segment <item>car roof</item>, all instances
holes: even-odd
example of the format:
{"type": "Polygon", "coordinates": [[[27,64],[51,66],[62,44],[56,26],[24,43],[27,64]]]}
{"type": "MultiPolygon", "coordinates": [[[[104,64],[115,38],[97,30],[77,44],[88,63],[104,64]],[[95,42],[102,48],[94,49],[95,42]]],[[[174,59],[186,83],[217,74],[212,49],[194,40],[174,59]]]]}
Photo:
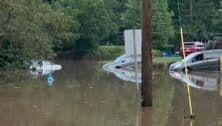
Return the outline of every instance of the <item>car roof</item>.
{"type": "Polygon", "coordinates": [[[221,56],[222,56],[222,49],[211,49],[213,50],[209,50],[201,51],[204,53],[204,57],[207,58],[217,58],[221,56]]]}
{"type": "Polygon", "coordinates": [[[187,56],[191,57],[195,56],[199,54],[204,54],[204,58],[217,58],[221,56],[222,56],[222,49],[213,49],[211,50],[205,50],[197,52],[192,53],[189,55],[187,56]]]}
{"type": "Polygon", "coordinates": [[[205,43],[197,41],[196,41],[194,42],[184,42],[184,44],[199,44],[203,45],[205,43]]]}

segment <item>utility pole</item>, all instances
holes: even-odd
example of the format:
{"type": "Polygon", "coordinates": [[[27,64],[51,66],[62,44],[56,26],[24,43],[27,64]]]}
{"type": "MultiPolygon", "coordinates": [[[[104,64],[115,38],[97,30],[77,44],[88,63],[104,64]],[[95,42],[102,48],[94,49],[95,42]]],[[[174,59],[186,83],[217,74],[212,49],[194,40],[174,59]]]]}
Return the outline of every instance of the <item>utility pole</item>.
{"type": "Polygon", "coordinates": [[[142,105],[145,107],[150,106],[151,108],[152,104],[152,26],[151,17],[152,19],[151,12],[151,0],[142,0],[142,91],[143,101],[142,105]]]}

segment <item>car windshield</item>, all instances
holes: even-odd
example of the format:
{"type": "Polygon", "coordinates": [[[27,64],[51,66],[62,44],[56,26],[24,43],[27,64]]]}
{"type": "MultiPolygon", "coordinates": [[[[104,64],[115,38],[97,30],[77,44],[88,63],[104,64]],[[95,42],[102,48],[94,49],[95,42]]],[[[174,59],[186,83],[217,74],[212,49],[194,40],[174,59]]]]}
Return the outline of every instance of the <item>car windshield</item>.
{"type": "MultiPolygon", "coordinates": [[[[188,62],[192,61],[193,58],[199,54],[201,53],[193,53],[189,55],[185,58],[186,60],[186,62],[188,62]]],[[[184,61],[184,60],[183,59],[183,61],[184,61]]]]}
{"type": "Polygon", "coordinates": [[[114,61],[115,63],[120,62],[127,57],[125,56],[127,55],[123,55],[119,57],[115,60],[114,61]]]}

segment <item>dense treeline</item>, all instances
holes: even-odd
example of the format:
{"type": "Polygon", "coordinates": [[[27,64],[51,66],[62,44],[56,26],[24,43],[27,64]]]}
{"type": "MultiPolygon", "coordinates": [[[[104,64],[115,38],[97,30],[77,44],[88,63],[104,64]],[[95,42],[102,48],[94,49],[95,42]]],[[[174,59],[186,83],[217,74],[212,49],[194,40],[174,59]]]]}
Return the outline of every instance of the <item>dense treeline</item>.
{"type": "Polygon", "coordinates": [[[0,8],[0,67],[7,67],[22,66],[24,63],[24,61],[29,61],[32,59],[48,59],[53,58],[56,54],[54,50],[67,47],[66,46],[69,41],[74,41],[80,36],[77,32],[80,24],[71,17],[64,15],[63,8],[55,5],[53,7],[38,0],[7,0],[1,1],[0,8]]]}
{"type": "MultiPolygon", "coordinates": [[[[80,58],[98,49],[98,45],[123,45],[123,31],[126,29],[141,29],[141,0],[2,0],[0,3],[0,67],[4,67],[21,66],[25,61],[29,61],[32,59],[50,59],[59,54],[68,53],[80,58]]],[[[178,30],[179,26],[179,20],[178,3],[180,7],[181,23],[184,28],[185,38],[186,41],[198,40],[207,41],[215,36],[220,35],[222,28],[221,26],[222,22],[221,18],[222,14],[220,0],[205,0],[197,1],[191,0],[187,1],[177,0],[152,0],[152,7],[153,39],[153,45],[154,49],[163,50],[161,49],[169,48],[174,49],[179,47],[179,34],[178,30]]]]}
{"type": "MultiPolygon", "coordinates": [[[[220,37],[221,35],[221,27],[220,23],[222,23],[221,16],[221,0],[186,0],[188,1],[179,0],[171,1],[173,0],[168,0],[169,2],[169,8],[175,13],[173,17],[173,22],[175,29],[179,29],[180,22],[179,19],[179,15],[180,13],[181,21],[181,26],[183,27],[184,31],[184,37],[186,41],[201,41],[206,42],[210,40],[213,40],[214,37],[220,37]],[[178,4],[179,6],[179,12],[178,9],[178,4]]],[[[175,35],[175,40],[173,41],[177,47],[178,49],[179,43],[178,45],[179,37],[179,30],[175,35]]]]}

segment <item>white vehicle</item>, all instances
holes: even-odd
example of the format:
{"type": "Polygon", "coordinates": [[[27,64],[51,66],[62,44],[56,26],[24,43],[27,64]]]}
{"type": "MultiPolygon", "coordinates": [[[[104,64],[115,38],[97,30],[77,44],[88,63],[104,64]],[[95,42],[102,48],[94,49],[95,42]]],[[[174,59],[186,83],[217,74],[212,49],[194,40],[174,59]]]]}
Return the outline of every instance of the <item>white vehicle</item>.
{"type": "MultiPolygon", "coordinates": [[[[135,61],[133,57],[134,56],[132,56],[123,55],[119,57],[114,60],[114,62],[110,63],[104,65],[103,68],[105,71],[108,71],[111,72],[116,70],[114,69],[127,68],[131,69],[135,67],[135,61]]],[[[141,64],[141,56],[137,56],[137,61],[136,59],[137,64],[141,64]]]]}
{"type": "Polygon", "coordinates": [[[50,73],[52,73],[57,70],[61,70],[62,68],[62,66],[57,64],[54,64],[53,62],[45,60],[35,60],[30,63],[32,63],[30,67],[31,71],[31,74],[39,76],[42,75],[46,75],[50,73]]]}

